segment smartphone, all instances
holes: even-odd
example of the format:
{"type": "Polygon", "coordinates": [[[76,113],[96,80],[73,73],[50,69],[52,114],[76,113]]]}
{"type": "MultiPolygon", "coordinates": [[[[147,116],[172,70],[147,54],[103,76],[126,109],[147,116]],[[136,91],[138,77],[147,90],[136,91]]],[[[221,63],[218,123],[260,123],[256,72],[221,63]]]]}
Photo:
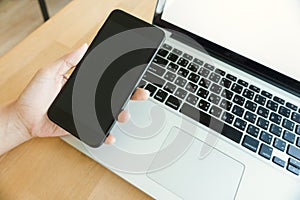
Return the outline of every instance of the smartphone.
{"type": "Polygon", "coordinates": [[[80,62],[48,110],[48,115],[49,119],[91,147],[99,147],[106,139],[116,121],[118,114],[123,110],[146,70],[154,55],[165,39],[165,35],[162,30],[131,15],[120,10],[114,10],[109,16],[95,37],[82,60],[80,62]]]}

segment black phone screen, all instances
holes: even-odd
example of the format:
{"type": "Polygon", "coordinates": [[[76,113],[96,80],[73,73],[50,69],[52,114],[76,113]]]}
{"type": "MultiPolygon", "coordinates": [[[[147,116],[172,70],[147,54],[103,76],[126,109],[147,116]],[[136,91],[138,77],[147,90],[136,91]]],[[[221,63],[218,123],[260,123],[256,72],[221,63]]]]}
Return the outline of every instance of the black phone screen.
{"type": "Polygon", "coordinates": [[[49,119],[57,124],[85,143],[93,147],[97,147],[102,144],[116,121],[118,113],[123,109],[136,87],[152,58],[164,39],[164,32],[150,24],[119,10],[115,10],[109,16],[104,24],[95,37],[83,59],[79,63],[69,79],[49,109],[48,114],[49,119]]]}

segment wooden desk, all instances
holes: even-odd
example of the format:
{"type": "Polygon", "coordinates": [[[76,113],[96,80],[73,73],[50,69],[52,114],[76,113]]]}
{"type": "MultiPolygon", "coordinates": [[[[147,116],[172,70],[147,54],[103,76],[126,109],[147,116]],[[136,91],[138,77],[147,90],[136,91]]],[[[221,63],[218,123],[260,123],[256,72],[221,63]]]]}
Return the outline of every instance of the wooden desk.
{"type": "MultiPolygon", "coordinates": [[[[4,155],[0,159],[0,199],[86,199],[152,199],[148,196],[75,149],[68,145],[58,138],[38,138],[27,142],[4,155]]],[[[116,8],[120,8],[145,20],[151,22],[155,7],[156,0],[74,0],[56,15],[40,27],[23,41],[0,59],[0,104],[16,98],[21,92],[37,70],[68,52],[78,47],[85,42],[90,42],[110,12],[116,8]]]]}

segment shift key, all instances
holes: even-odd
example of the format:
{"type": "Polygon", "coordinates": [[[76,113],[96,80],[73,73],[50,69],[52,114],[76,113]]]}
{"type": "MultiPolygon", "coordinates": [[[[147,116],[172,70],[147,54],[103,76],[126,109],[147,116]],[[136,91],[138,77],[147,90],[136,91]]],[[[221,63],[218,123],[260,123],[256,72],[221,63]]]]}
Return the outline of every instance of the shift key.
{"type": "Polygon", "coordinates": [[[158,76],[162,76],[165,72],[166,70],[162,68],[157,65],[152,63],[149,67],[148,70],[154,73],[155,74],[160,75],[158,76]]]}
{"type": "Polygon", "coordinates": [[[295,147],[291,145],[288,145],[287,154],[299,160],[300,160],[300,149],[295,147]]]}
{"type": "Polygon", "coordinates": [[[144,79],[155,85],[159,87],[162,87],[164,84],[165,82],[166,81],[161,78],[147,71],[144,75],[143,78],[144,79]]]}

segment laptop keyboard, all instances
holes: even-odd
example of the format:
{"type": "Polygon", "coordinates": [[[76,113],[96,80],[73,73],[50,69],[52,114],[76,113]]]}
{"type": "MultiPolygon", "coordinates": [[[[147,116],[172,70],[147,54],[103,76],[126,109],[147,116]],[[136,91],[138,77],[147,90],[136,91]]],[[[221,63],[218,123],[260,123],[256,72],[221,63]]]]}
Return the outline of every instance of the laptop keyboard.
{"type": "Polygon", "coordinates": [[[244,148],[268,160],[272,163],[281,167],[298,176],[300,172],[300,111],[297,106],[260,88],[197,58],[167,44],[164,44],[153,60],[139,85],[150,91],[150,96],[154,99],[202,124],[212,129],[232,141],[239,144],[244,148]],[[282,153],[274,153],[278,151],[282,153]]]}

